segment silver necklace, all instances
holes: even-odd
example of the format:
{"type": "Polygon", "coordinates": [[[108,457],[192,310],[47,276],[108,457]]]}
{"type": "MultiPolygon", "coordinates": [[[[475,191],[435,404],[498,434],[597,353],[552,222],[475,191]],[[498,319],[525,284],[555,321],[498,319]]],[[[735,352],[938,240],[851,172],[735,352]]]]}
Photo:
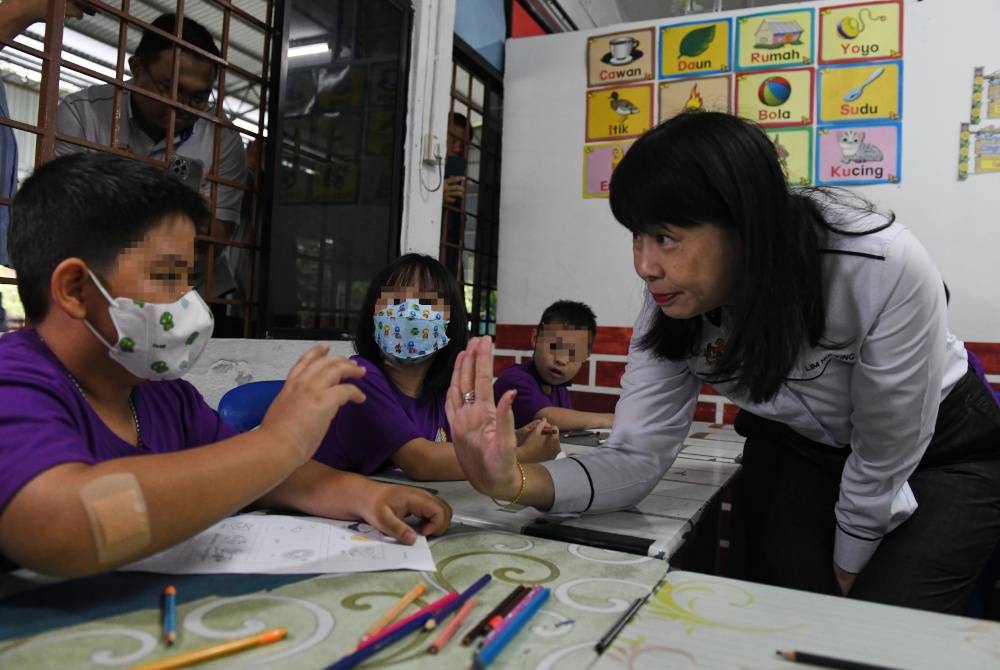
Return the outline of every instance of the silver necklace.
{"type": "MultiPolygon", "coordinates": [[[[129,409],[135,426],[137,439],[136,447],[140,449],[145,449],[141,434],[141,425],[133,400],[131,392],[127,400],[129,409]]],[[[72,374],[67,371],[67,375],[78,390],[86,402],[87,394],[79,382],[72,374]]]]}

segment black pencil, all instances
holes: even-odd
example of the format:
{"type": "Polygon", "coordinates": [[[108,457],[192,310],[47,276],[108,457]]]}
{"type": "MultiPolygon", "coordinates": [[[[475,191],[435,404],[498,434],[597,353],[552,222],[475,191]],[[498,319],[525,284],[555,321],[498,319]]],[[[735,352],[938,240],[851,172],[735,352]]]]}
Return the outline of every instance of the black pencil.
{"type": "Polygon", "coordinates": [[[504,614],[531,589],[523,585],[519,585],[502,601],[479,621],[475,624],[463,638],[461,642],[462,646],[468,646],[479,636],[483,634],[493,617],[504,614]]]}
{"type": "Polygon", "coordinates": [[[645,598],[639,597],[632,604],[612,626],[600,639],[595,646],[596,653],[600,655],[610,646],[618,635],[645,602],[645,598]]]}
{"type": "Polygon", "coordinates": [[[864,662],[848,660],[793,650],[782,651],[780,650],[775,653],[789,661],[842,670],[895,670],[886,666],[872,664],[864,662]]]}

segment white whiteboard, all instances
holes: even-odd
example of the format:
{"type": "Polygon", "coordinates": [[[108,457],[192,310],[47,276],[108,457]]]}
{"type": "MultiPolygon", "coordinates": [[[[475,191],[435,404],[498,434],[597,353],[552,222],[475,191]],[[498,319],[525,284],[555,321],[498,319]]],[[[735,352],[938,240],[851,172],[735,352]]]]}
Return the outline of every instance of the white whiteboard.
{"type": "MultiPolygon", "coordinates": [[[[612,218],[607,200],[581,197],[586,87],[586,41],[592,35],[693,20],[691,16],[507,41],[500,213],[499,323],[534,324],[546,305],[559,298],[580,299],[592,305],[602,326],[632,326],[643,289],[632,268],[630,234],[612,218]]],[[[904,0],[904,51],[902,180],[899,184],[856,187],[861,193],[896,213],[899,221],[914,231],[932,255],[951,291],[951,330],[964,341],[1000,342],[1000,174],[971,176],[967,181],[957,181],[959,124],[969,120],[973,67],[985,65],[987,73],[1000,68],[1000,0],[904,0]]],[[[780,6],[781,10],[843,4],[847,2],[807,2],[780,6]]],[[[711,14],[712,18],[759,13],[776,7],[711,14]]]]}

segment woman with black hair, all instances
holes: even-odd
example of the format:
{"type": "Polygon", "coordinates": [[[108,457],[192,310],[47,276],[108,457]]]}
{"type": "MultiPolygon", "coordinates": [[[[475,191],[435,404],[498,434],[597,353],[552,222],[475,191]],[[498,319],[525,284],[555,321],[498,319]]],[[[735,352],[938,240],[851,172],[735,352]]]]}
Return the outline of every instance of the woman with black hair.
{"type": "Polygon", "coordinates": [[[474,338],[457,361],[447,405],[459,459],[471,483],[485,493],[557,512],[601,512],[634,505],[647,495],[674,460],[689,429],[701,384],[707,382],[742,408],[735,427],[746,436],[740,508],[746,519],[746,577],[766,583],[940,611],[960,612],[978,574],[1000,536],[1000,411],[982,382],[969,369],[963,345],[947,331],[943,283],[927,252],[904,227],[859,198],[817,190],[788,190],[772,143],[758,127],[729,114],[701,112],[681,115],[658,126],[636,141],[613,174],[609,197],[614,217],[632,233],[634,266],[647,288],[643,308],[636,322],[612,432],[604,449],[542,465],[520,466],[512,448],[511,398],[505,394],[495,406],[489,382],[491,343],[474,338]]]}
{"type": "MultiPolygon", "coordinates": [[[[353,411],[338,414],[313,458],[334,468],[368,475],[393,465],[415,480],[464,480],[450,437],[451,430],[443,406],[456,357],[468,341],[467,317],[461,287],[440,262],[429,256],[408,253],[386,266],[372,280],[362,304],[354,343],[358,355],[351,358],[367,370],[365,376],[352,381],[365,393],[366,401],[353,406],[353,411]]],[[[537,422],[519,432],[517,453],[520,460],[535,461],[554,457],[559,451],[558,434],[544,422],[537,422]]]]}

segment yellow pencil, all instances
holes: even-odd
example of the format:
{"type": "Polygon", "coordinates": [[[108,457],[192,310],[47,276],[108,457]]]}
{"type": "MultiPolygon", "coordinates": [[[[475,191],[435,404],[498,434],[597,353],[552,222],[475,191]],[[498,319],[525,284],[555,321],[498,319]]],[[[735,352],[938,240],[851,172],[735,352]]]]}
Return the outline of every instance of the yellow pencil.
{"type": "Polygon", "coordinates": [[[172,670],[192,665],[244,650],[280,641],[287,636],[287,628],[281,627],[243,638],[166,658],[161,660],[134,666],[131,670],[172,670]]]}
{"type": "Polygon", "coordinates": [[[362,642],[373,635],[379,632],[393,621],[402,613],[404,609],[425,592],[426,586],[424,582],[419,582],[409,591],[401,597],[397,603],[373,624],[369,628],[361,638],[362,642]]]}

